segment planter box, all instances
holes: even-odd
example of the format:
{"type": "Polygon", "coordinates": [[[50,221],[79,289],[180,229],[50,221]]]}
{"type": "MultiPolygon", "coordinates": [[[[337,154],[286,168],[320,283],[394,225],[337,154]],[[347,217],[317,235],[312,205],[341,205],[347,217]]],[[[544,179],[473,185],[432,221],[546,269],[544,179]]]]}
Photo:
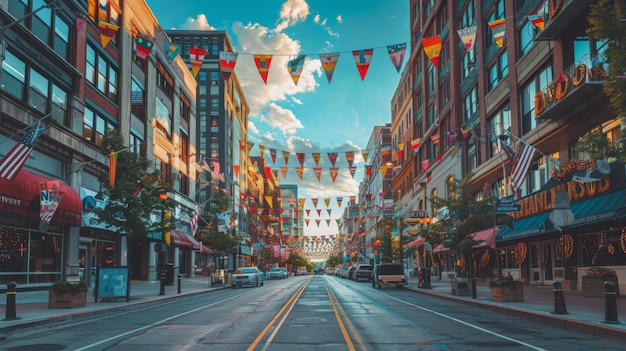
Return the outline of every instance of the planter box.
{"type": "Polygon", "coordinates": [[[514,289],[510,286],[500,286],[492,287],[492,300],[500,302],[524,302],[523,284],[519,283],[514,289]]]}
{"type": "Polygon", "coordinates": [[[59,293],[53,289],[49,289],[48,309],[67,309],[85,307],[87,303],[87,289],[77,292],[73,293],[69,292],[65,292],[59,293]]]}
{"type": "Polygon", "coordinates": [[[604,281],[613,281],[616,285],[616,290],[618,298],[619,296],[619,285],[616,276],[598,277],[582,276],[582,291],[584,297],[589,297],[604,298],[605,294],[604,281]]]}

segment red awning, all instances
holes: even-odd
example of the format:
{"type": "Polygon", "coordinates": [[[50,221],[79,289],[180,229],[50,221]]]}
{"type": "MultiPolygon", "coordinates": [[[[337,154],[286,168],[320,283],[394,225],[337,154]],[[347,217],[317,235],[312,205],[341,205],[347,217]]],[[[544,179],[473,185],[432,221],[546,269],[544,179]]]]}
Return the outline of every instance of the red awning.
{"type": "Polygon", "coordinates": [[[426,238],[419,238],[405,245],[407,248],[410,247],[415,247],[420,245],[426,241],[426,238]]]}
{"type": "Polygon", "coordinates": [[[182,232],[178,230],[171,230],[170,235],[171,233],[171,241],[173,245],[180,247],[192,248],[193,244],[186,235],[182,232]]]}
{"type": "Polygon", "coordinates": [[[473,236],[474,240],[478,241],[483,240],[483,242],[474,246],[474,248],[483,247],[487,246],[491,248],[495,248],[495,236],[499,229],[500,228],[491,228],[471,234],[473,236]]]}
{"type": "MultiPolygon", "coordinates": [[[[10,181],[0,177],[0,210],[27,216],[39,220],[40,206],[40,183],[53,180],[41,175],[22,169],[14,180],[10,181]]],[[[79,194],[70,186],[59,180],[59,192],[64,194],[53,217],[51,223],[60,222],[66,224],[77,226],[81,226],[82,204],[79,194]]]]}

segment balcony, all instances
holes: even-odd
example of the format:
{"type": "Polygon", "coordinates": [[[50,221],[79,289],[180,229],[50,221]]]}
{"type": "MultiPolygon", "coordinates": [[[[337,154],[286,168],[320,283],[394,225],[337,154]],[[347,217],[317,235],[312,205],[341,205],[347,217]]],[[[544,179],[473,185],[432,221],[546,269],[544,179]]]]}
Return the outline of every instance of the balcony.
{"type": "Polygon", "coordinates": [[[571,116],[575,116],[579,111],[585,109],[589,106],[606,97],[602,90],[605,78],[608,72],[608,64],[603,57],[597,56],[591,57],[587,56],[569,67],[554,80],[552,81],[544,91],[537,92],[534,99],[535,105],[535,113],[537,119],[566,119],[571,116]]]}
{"type": "Polygon", "coordinates": [[[545,29],[536,36],[534,40],[543,41],[560,39],[566,30],[579,16],[584,11],[588,8],[592,1],[588,0],[553,0],[546,2],[554,4],[553,6],[546,6],[547,8],[543,17],[545,24],[545,29]]]}

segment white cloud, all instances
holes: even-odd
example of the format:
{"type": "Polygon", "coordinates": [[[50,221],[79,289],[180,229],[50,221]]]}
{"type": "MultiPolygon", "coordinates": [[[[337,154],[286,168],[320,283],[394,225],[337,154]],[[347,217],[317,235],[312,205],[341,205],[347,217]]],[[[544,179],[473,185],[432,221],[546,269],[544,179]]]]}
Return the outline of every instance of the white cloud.
{"type": "Polygon", "coordinates": [[[316,14],[313,19],[314,23],[316,23],[316,24],[320,22],[320,15],[318,14],[316,14]]]}
{"type": "Polygon", "coordinates": [[[261,121],[266,123],[273,128],[279,128],[284,135],[291,135],[296,133],[298,129],[304,128],[300,120],[298,120],[292,111],[283,108],[274,103],[270,103],[268,107],[265,111],[260,117],[261,121]]]}
{"type": "Polygon", "coordinates": [[[288,0],[283,3],[281,8],[279,20],[274,32],[280,33],[285,29],[296,24],[297,23],[305,20],[310,13],[308,3],[304,0],[288,0]]]}
{"type": "Polygon", "coordinates": [[[303,101],[295,97],[292,97],[291,99],[294,103],[298,105],[302,105],[303,103],[301,102],[303,101]]]}
{"type": "Polygon", "coordinates": [[[260,135],[260,133],[254,122],[249,120],[248,123],[248,131],[250,134],[259,135],[260,135]]]}
{"type": "Polygon", "coordinates": [[[206,15],[202,14],[198,14],[195,20],[189,16],[187,19],[181,26],[180,30],[215,30],[217,29],[209,24],[206,15]]]}
{"type": "Polygon", "coordinates": [[[342,15],[338,15],[336,18],[337,23],[343,23],[343,17],[342,15]]]}

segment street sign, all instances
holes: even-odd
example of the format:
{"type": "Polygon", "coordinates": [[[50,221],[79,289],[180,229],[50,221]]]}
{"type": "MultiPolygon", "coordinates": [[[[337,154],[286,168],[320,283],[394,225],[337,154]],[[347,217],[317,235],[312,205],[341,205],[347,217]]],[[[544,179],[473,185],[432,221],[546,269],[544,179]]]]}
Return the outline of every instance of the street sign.
{"type": "Polygon", "coordinates": [[[521,205],[519,204],[509,204],[507,205],[502,205],[496,206],[496,213],[502,213],[517,212],[521,211],[521,205]]]}

